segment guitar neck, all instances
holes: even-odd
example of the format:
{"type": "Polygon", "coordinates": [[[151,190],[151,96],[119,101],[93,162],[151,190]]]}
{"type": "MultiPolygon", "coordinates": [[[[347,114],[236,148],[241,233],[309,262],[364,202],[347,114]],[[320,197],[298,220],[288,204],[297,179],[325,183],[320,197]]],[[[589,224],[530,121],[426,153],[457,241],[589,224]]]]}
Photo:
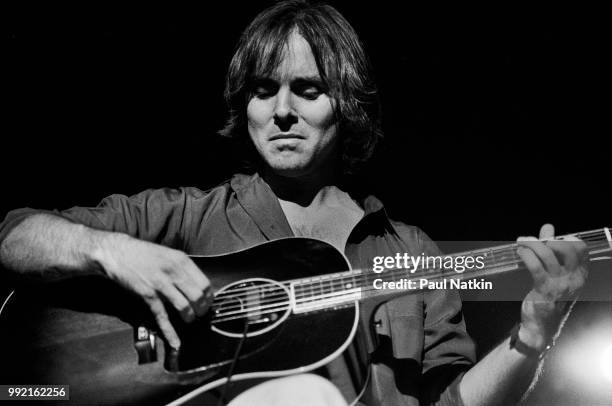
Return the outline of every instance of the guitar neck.
{"type": "MultiPolygon", "coordinates": [[[[443,256],[444,260],[454,264],[460,258],[480,258],[478,266],[458,272],[456,268],[449,269],[443,265],[441,260],[430,261],[424,255],[418,267],[398,267],[387,269],[380,273],[376,273],[371,269],[359,269],[286,282],[290,290],[293,309],[296,314],[339,306],[346,303],[378,296],[398,294],[397,285],[403,293],[421,291],[428,288],[419,282],[423,279],[433,282],[445,279],[464,280],[489,277],[495,275],[512,272],[524,269],[524,265],[517,252],[518,244],[513,243],[493,247],[456,253],[443,256]],[[380,288],[383,286],[395,286],[395,288],[380,288]]],[[[609,227],[601,229],[555,237],[555,241],[571,237],[579,238],[587,244],[588,260],[594,260],[612,251],[612,239],[609,227]]]]}

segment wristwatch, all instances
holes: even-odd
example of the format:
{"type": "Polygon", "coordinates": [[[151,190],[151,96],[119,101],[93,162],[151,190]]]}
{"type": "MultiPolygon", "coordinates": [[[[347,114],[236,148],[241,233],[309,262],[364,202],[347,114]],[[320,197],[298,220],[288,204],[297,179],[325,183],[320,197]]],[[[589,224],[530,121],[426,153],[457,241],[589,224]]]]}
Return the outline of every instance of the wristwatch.
{"type": "Polygon", "coordinates": [[[509,344],[510,348],[515,350],[529,358],[536,358],[541,361],[552,347],[554,342],[551,342],[545,346],[543,350],[539,351],[531,347],[522,341],[519,336],[519,331],[521,324],[517,323],[511,331],[510,340],[509,344]]]}

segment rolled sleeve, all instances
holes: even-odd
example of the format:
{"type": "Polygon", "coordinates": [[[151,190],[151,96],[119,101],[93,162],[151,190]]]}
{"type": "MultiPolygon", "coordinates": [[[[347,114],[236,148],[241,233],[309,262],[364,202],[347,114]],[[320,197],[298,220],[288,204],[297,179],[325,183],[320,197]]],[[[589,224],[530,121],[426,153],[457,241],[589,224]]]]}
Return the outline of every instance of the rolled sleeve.
{"type": "Polygon", "coordinates": [[[118,194],[107,197],[96,207],[75,207],[62,211],[37,210],[28,208],[14,210],[8,213],[5,219],[0,225],[0,244],[12,230],[26,218],[32,215],[41,213],[58,216],[72,222],[82,224],[95,229],[125,233],[137,238],[177,248],[183,245],[184,237],[187,233],[186,208],[189,190],[185,189],[166,189],[146,190],[131,197],[118,194]]]}

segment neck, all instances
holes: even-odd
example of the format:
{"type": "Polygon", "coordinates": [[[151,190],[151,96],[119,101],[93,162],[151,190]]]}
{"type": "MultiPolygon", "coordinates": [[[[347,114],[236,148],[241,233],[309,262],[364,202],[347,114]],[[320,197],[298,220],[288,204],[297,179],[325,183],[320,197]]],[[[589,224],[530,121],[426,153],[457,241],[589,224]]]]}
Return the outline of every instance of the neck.
{"type": "Polygon", "coordinates": [[[334,169],[322,170],[314,174],[308,174],[303,176],[291,177],[281,175],[268,168],[263,174],[263,178],[268,184],[276,196],[280,199],[293,202],[301,206],[310,206],[324,188],[337,184],[337,179],[334,169]]]}

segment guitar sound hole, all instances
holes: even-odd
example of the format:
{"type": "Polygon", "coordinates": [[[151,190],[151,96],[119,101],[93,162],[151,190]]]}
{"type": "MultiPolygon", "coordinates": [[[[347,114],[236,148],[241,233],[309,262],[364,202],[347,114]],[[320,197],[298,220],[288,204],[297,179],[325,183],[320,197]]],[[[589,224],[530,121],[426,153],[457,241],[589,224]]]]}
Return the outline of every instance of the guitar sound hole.
{"type": "Polygon", "coordinates": [[[217,292],[213,304],[213,317],[211,322],[213,330],[221,334],[233,337],[238,337],[244,334],[246,328],[249,336],[265,333],[281,323],[288,315],[291,309],[288,288],[277,282],[261,278],[253,278],[234,283],[225,287],[217,292]]]}

